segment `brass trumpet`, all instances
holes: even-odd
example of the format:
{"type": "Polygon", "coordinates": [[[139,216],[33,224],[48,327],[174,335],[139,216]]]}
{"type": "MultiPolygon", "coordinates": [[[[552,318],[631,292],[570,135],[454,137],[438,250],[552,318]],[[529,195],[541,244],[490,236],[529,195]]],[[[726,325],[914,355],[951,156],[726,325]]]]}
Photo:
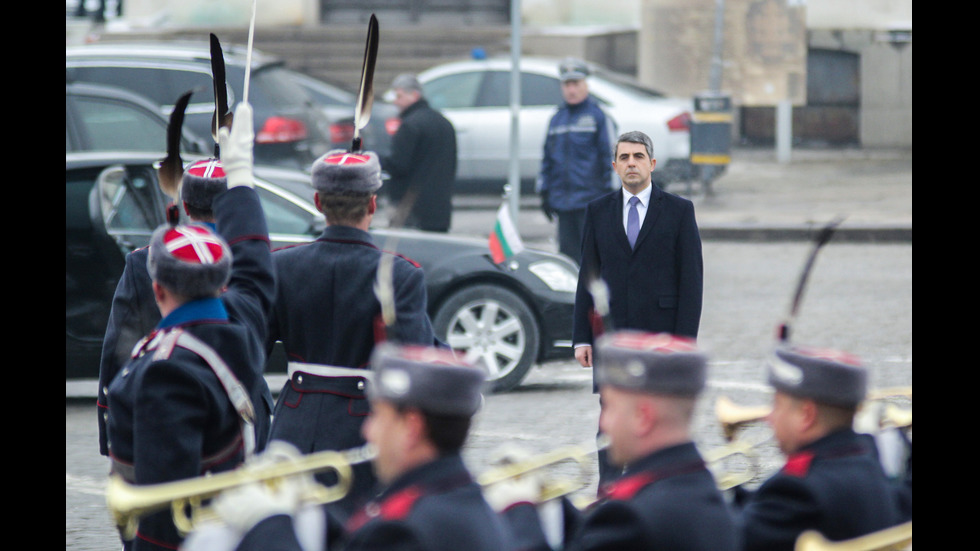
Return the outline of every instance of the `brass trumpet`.
{"type": "Polygon", "coordinates": [[[588,458],[596,453],[595,449],[591,450],[576,446],[569,446],[514,462],[489,469],[478,476],[477,481],[483,488],[503,482],[537,471],[554,467],[563,463],[570,462],[576,463],[580,470],[580,476],[576,479],[547,479],[542,486],[537,502],[541,503],[568,495],[587,486],[589,467],[588,458]]]}
{"type": "Polygon", "coordinates": [[[836,542],[829,541],[816,531],[804,531],[797,540],[794,549],[796,551],[895,551],[911,549],[912,539],[912,520],[902,524],[855,538],[836,542]]]}
{"type": "Polygon", "coordinates": [[[771,438],[766,438],[755,442],[747,442],[743,440],[732,440],[727,444],[721,447],[707,451],[703,455],[704,460],[715,478],[717,487],[723,491],[728,490],[749,482],[756,478],[759,472],[757,448],[769,442],[771,438]],[[724,471],[714,466],[734,456],[743,456],[749,461],[749,468],[743,472],[724,471]]]}
{"type": "Polygon", "coordinates": [[[351,465],[370,460],[373,456],[373,450],[366,446],[348,451],[325,451],[299,456],[291,460],[253,466],[245,465],[235,470],[165,483],[150,485],[132,485],[116,475],[110,476],[106,493],[107,507],[124,539],[131,539],[135,534],[139,519],[148,514],[171,508],[175,525],[182,534],[190,533],[198,523],[216,518],[214,511],[204,506],[205,501],[233,488],[252,483],[263,483],[271,486],[288,477],[331,470],[336,471],[338,482],[330,486],[313,483],[304,499],[312,503],[329,503],[343,498],[350,488],[352,473],[351,465]]]}
{"type": "MultiPolygon", "coordinates": [[[[749,424],[761,421],[771,412],[771,407],[766,405],[754,406],[745,406],[737,405],[725,396],[720,396],[715,403],[715,414],[722,427],[726,440],[732,441],[740,429],[749,424]]],[[[903,428],[909,428],[912,424],[912,411],[890,403],[880,410],[879,425],[883,427],[888,426],[903,428]]],[[[912,387],[889,387],[869,392],[861,408],[867,407],[874,402],[878,402],[894,398],[912,399],[912,387]]]]}

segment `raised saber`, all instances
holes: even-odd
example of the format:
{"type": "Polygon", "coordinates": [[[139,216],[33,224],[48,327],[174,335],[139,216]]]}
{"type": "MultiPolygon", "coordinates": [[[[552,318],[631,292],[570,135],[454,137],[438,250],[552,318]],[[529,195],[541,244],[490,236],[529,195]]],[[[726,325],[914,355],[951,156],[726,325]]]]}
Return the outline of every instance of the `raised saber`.
{"type": "Polygon", "coordinates": [[[244,83],[242,103],[248,103],[251,66],[251,62],[253,49],[254,30],[256,15],[257,0],[253,0],[252,7],[252,13],[251,17],[247,44],[246,63],[244,83]]]}

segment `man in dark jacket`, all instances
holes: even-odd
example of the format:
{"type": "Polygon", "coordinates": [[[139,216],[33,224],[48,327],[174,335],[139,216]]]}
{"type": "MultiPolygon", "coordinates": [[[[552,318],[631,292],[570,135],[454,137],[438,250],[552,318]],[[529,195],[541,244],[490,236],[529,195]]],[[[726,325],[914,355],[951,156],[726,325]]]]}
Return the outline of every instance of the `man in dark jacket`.
{"type": "Polygon", "coordinates": [[[787,457],[785,466],[753,492],[737,488],[736,503],[739,507],[738,523],[744,550],[792,550],[798,537],[806,530],[816,530],[829,540],[851,539],[911,520],[911,488],[887,477],[879,461],[874,439],[852,430],[856,409],[865,398],[867,373],[856,358],[844,352],[795,346],[780,346],[769,360],[768,379],[774,389],[773,410],[768,418],[780,448],[787,457]]]}
{"type": "Polygon", "coordinates": [[[589,202],[611,191],[612,181],[611,160],[612,140],[615,133],[612,121],[589,94],[587,80],[589,69],[584,62],[572,58],[562,62],[559,67],[562,94],[564,101],[550,121],[545,143],[539,176],[536,186],[541,199],[542,209],[550,219],[557,215],[559,251],[575,260],[580,261],[586,207],[589,202]]]}
{"type": "Polygon", "coordinates": [[[455,181],[457,160],[456,133],[450,121],[431,107],[423,96],[421,84],[414,75],[404,74],[394,78],[392,86],[395,97],[393,102],[401,111],[401,121],[392,141],[390,154],[381,159],[381,168],[391,176],[386,185],[389,197],[398,210],[392,217],[394,224],[430,231],[447,232],[451,224],[453,186],[455,181]]]}

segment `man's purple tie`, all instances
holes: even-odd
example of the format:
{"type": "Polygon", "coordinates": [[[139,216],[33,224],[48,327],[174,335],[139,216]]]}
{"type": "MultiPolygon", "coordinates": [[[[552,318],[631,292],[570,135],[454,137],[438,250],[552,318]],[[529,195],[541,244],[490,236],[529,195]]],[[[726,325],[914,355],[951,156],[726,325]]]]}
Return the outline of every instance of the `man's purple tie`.
{"type": "Polygon", "coordinates": [[[627,236],[631,247],[634,249],[639,230],[639,218],[637,208],[637,204],[639,200],[635,195],[629,199],[630,207],[627,220],[627,236]]]}

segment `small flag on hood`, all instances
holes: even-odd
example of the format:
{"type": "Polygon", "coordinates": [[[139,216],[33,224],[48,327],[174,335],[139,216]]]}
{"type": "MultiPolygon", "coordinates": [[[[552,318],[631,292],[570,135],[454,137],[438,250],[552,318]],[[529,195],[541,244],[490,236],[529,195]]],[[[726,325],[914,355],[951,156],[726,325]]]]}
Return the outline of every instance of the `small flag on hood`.
{"type": "Polygon", "coordinates": [[[494,228],[489,237],[489,247],[494,262],[499,264],[508,258],[524,250],[524,246],[516,227],[511,218],[509,208],[505,202],[498,211],[497,218],[494,228]]]}

